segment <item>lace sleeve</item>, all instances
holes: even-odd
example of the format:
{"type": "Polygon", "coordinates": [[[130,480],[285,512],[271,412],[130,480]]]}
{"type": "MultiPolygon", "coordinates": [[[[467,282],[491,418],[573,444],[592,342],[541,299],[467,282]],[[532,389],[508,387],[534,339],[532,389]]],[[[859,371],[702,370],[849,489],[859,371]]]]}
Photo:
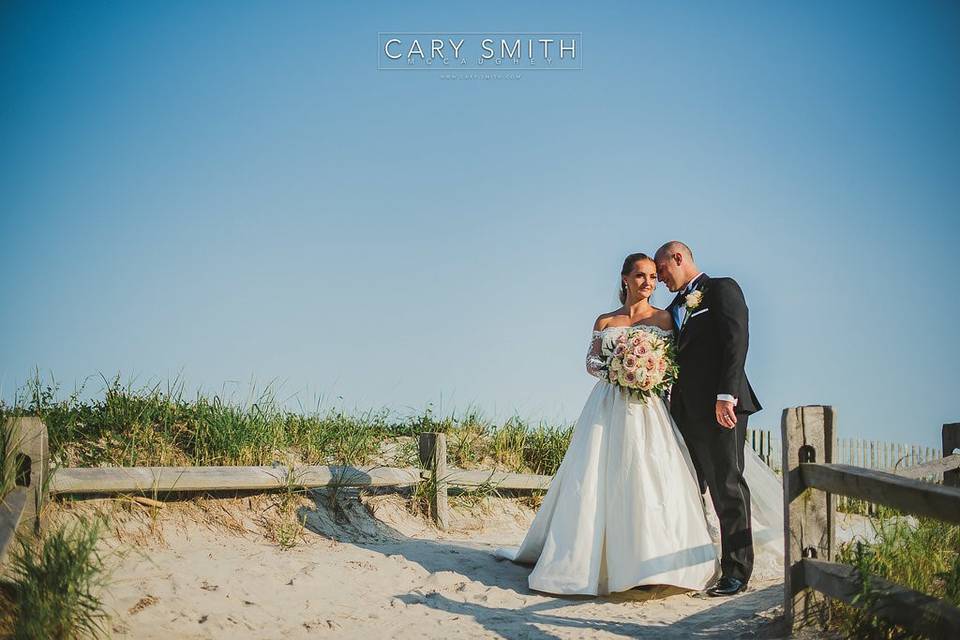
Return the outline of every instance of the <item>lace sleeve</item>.
{"type": "Polygon", "coordinates": [[[597,331],[593,331],[591,342],[586,358],[586,369],[589,374],[602,379],[606,379],[606,362],[601,352],[602,342],[601,332],[597,331]]]}

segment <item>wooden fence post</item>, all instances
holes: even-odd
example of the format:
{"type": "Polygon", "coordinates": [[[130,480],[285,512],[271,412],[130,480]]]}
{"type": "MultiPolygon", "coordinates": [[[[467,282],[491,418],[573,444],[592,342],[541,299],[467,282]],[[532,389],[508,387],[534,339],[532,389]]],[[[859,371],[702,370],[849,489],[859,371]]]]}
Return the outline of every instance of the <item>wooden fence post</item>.
{"type": "MultiPolygon", "coordinates": [[[[942,426],[942,456],[946,457],[952,454],[955,449],[960,449],[960,423],[949,423],[942,426]]],[[[960,487],[960,469],[943,472],[943,482],[944,486],[960,487]]]]}
{"type": "Polygon", "coordinates": [[[432,432],[424,432],[419,435],[419,458],[422,465],[431,472],[430,493],[430,500],[432,516],[439,529],[446,530],[449,524],[449,508],[447,494],[446,442],[444,433],[432,432]]]}
{"type": "Polygon", "coordinates": [[[39,534],[43,512],[43,504],[47,488],[49,468],[49,452],[47,430],[40,418],[36,417],[9,418],[3,428],[8,430],[12,436],[8,439],[8,457],[17,467],[16,486],[29,487],[29,495],[24,507],[20,521],[21,528],[29,528],[30,533],[39,534]]]}
{"type": "Polygon", "coordinates": [[[783,411],[781,423],[783,468],[785,557],[784,612],[788,632],[810,624],[825,625],[828,610],[827,597],[806,587],[802,566],[799,562],[802,558],[813,558],[824,561],[833,561],[835,545],[835,512],[834,497],[824,492],[804,488],[798,465],[802,462],[832,463],[836,416],[832,406],[806,406],[788,408],[783,411]]]}

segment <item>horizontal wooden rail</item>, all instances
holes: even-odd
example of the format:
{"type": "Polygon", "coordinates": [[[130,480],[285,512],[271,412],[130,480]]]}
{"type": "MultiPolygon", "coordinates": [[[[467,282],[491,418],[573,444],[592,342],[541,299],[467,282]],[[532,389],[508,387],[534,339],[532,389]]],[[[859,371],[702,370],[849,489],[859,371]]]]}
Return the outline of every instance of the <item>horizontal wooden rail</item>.
{"type": "Polygon", "coordinates": [[[382,467],[360,468],[344,466],[308,466],[294,467],[288,478],[288,468],[260,466],[249,467],[233,466],[214,467],[114,467],[92,468],[61,468],[51,477],[50,492],[78,494],[101,493],[147,493],[182,491],[258,490],[278,489],[287,486],[306,488],[329,486],[385,486],[415,484],[421,481],[421,470],[417,468],[394,468],[382,467]]]}
{"type": "Polygon", "coordinates": [[[554,476],[543,475],[523,474],[484,470],[465,470],[448,468],[444,477],[446,482],[451,485],[467,487],[478,486],[489,483],[498,488],[509,489],[548,489],[554,476]]]}
{"type": "Polygon", "coordinates": [[[800,463],[799,468],[803,486],[822,490],[837,495],[842,495],[892,507],[910,514],[929,517],[953,523],[960,524],[960,489],[931,484],[885,472],[838,464],[800,463]]]}
{"type": "Polygon", "coordinates": [[[922,463],[914,466],[897,469],[894,473],[898,476],[917,479],[929,476],[933,476],[951,470],[960,469],[960,454],[952,454],[943,458],[922,463]]]}
{"type": "Polygon", "coordinates": [[[852,566],[806,558],[800,561],[803,586],[817,591],[909,629],[917,631],[930,638],[960,638],[960,610],[945,601],[909,589],[875,576],[869,576],[869,597],[863,597],[863,579],[859,571],[852,566]]]}
{"type": "Polygon", "coordinates": [[[855,567],[832,563],[836,556],[835,496],[845,496],[892,507],[905,513],[960,524],[960,472],[953,452],[960,448],[960,423],[944,424],[942,430],[942,451],[947,454],[943,459],[914,465],[899,474],[834,463],[836,414],[832,406],[789,407],[783,411],[781,422],[784,468],[783,485],[785,510],[784,535],[784,614],[787,631],[792,632],[806,625],[826,626],[829,618],[829,597],[863,609],[873,616],[929,637],[960,638],[960,609],[949,603],[871,575],[863,576],[855,567]],[[943,486],[914,479],[943,473],[943,486]]]}
{"type": "MultiPolygon", "coordinates": [[[[180,491],[259,490],[277,489],[289,485],[305,488],[315,488],[334,485],[345,486],[394,486],[415,484],[430,477],[430,471],[416,468],[321,466],[306,466],[294,467],[289,478],[287,468],[269,466],[220,466],[216,467],[129,467],[61,468],[54,473],[50,481],[50,492],[62,494],[119,493],[148,493],[180,491]]],[[[482,470],[468,470],[448,468],[442,479],[448,486],[475,487],[490,484],[501,489],[548,489],[553,476],[482,470]]]]}

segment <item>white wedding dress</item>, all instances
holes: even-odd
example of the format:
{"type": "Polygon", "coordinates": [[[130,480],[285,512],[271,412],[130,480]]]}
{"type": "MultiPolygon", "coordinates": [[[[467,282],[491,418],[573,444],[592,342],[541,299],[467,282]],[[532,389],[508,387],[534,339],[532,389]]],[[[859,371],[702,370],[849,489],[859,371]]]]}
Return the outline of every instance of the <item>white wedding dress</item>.
{"type": "MultiPolygon", "coordinates": [[[[601,378],[593,388],[574,427],[570,445],[520,547],[499,547],[493,554],[519,563],[535,565],[528,578],[529,588],[547,593],[603,595],[643,585],[670,585],[693,590],[705,589],[719,574],[717,521],[707,496],[705,512],[690,455],[661,397],[652,397],[644,401],[631,398],[607,381],[598,364],[601,341],[614,340],[626,327],[613,327],[594,333],[587,364],[588,372],[601,378]]],[[[761,496],[753,499],[753,528],[757,555],[769,548],[757,564],[767,571],[778,571],[765,560],[779,557],[782,568],[782,511],[777,510],[779,480],[750,449],[744,473],[752,492],[761,496]]],[[[654,326],[642,328],[669,338],[671,333],[654,326]]]]}

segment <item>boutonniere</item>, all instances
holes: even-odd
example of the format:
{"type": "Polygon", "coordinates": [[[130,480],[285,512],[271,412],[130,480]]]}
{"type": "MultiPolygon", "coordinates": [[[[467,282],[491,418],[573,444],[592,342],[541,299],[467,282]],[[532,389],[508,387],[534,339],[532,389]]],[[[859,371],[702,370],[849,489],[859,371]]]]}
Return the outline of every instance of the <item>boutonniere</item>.
{"type": "Polygon", "coordinates": [[[702,304],[703,294],[702,290],[694,290],[687,294],[684,299],[685,314],[679,330],[682,331],[691,316],[692,312],[698,308],[702,304]]]}

